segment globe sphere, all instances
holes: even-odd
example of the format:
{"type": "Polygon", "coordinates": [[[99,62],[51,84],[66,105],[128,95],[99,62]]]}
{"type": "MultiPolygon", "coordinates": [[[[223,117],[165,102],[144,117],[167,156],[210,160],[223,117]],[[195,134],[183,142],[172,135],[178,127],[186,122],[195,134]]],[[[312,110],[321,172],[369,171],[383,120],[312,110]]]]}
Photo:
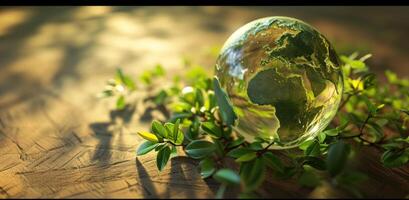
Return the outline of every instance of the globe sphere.
{"type": "Polygon", "coordinates": [[[270,141],[276,141],[276,144],[271,146],[272,149],[279,149],[295,147],[304,141],[314,137],[328,125],[336,113],[342,96],[343,88],[343,81],[340,60],[333,47],[325,37],[310,25],[297,19],[287,17],[275,16],[255,20],[241,27],[232,34],[224,44],[218,57],[215,68],[215,74],[219,80],[221,86],[227,93],[238,117],[233,129],[251,142],[257,137],[270,141]]]}

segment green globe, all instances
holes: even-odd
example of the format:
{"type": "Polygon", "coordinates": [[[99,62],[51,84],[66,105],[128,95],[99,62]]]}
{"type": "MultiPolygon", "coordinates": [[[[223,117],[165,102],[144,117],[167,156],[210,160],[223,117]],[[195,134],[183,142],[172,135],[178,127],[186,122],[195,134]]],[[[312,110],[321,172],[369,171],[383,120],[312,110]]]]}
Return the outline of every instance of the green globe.
{"type": "Polygon", "coordinates": [[[215,72],[222,88],[227,92],[238,118],[233,129],[249,141],[253,141],[256,136],[269,141],[275,141],[279,143],[270,147],[274,149],[292,148],[306,140],[314,137],[328,125],[336,113],[342,96],[343,88],[343,82],[339,58],[331,45],[326,38],[311,26],[297,19],[277,16],[258,19],[241,27],[230,36],[222,48],[215,67],[215,72]]]}

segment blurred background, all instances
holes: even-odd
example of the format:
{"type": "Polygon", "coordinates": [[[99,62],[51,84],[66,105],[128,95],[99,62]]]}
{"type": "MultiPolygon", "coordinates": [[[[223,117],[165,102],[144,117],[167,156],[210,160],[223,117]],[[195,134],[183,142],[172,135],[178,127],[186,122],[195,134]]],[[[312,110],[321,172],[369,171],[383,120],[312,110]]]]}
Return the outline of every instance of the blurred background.
{"type": "MultiPolygon", "coordinates": [[[[182,69],[182,59],[188,58],[212,72],[216,54],[224,42],[237,28],[257,18],[278,15],[298,18],[314,26],[330,40],[339,54],[349,54],[355,51],[374,54],[369,63],[373,70],[380,73],[385,69],[390,69],[402,76],[409,76],[409,41],[407,37],[409,30],[409,7],[356,7],[323,6],[257,7],[247,6],[237,7],[135,7],[94,6],[90,7],[1,7],[0,12],[0,110],[7,108],[47,88],[53,90],[63,91],[71,96],[75,93],[89,94],[96,91],[96,87],[100,85],[113,74],[116,67],[122,67],[127,73],[138,76],[144,69],[148,69],[159,63],[172,73],[176,73],[182,69]]],[[[83,102],[82,98],[77,95],[72,101],[83,102]]]]}
{"type": "MultiPolygon", "coordinates": [[[[135,151],[141,140],[134,131],[149,129],[152,118],[145,117],[156,111],[144,103],[138,104],[133,118],[129,120],[128,129],[124,131],[116,125],[115,99],[98,100],[96,96],[105,86],[106,80],[113,77],[117,66],[137,80],[145,70],[153,69],[157,64],[161,64],[167,72],[159,87],[165,86],[175,75],[185,71],[186,60],[210,73],[212,72],[219,49],[231,34],[242,25],[259,18],[278,15],[298,18],[312,25],[328,38],[339,54],[350,54],[357,51],[362,55],[370,52],[374,56],[368,60],[369,67],[384,80],[383,71],[387,69],[397,72],[400,77],[409,77],[409,7],[328,7],[324,6],[258,7],[207,7],[118,7],[114,6],[48,7],[0,7],[0,190],[0,197],[134,197],[213,197],[218,184],[202,181],[196,168],[197,164],[188,159],[171,159],[171,166],[161,173],[156,170],[154,155],[135,158],[135,151]]],[[[385,171],[373,173],[378,182],[371,181],[371,191],[382,191],[380,195],[394,194],[402,197],[405,185],[388,184],[380,175],[385,171]]],[[[291,187],[270,187],[267,192],[289,197],[311,192],[302,188],[296,191],[291,187]]],[[[408,183],[403,174],[401,182],[408,183]]],[[[367,157],[377,161],[378,157],[367,157]]]]}

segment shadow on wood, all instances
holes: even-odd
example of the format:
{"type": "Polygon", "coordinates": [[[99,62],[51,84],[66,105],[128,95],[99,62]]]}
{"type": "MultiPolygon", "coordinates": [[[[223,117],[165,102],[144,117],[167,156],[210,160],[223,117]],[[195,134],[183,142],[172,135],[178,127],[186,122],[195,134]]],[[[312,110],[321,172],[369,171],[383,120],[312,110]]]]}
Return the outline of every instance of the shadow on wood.
{"type": "Polygon", "coordinates": [[[137,157],[135,158],[136,168],[138,173],[138,177],[137,182],[140,182],[141,187],[143,188],[143,192],[144,198],[157,198],[158,196],[158,195],[150,177],[145,168],[142,164],[137,157]]]}

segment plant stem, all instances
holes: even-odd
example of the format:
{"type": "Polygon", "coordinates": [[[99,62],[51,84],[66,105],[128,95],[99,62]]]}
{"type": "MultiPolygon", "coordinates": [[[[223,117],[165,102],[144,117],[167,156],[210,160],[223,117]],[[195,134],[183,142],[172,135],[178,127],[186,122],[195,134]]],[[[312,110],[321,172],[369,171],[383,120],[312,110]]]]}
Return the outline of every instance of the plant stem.
{"type": "Polygon", "coordinates": [[[166,141],[166,142],[171,144],[175,146],[185,146],[182,144],[178,145],[170,141],[166,141]]]}
{"type": "Polygon", "coordinates": [[[266,147],[261,150],[260,149],[257,153],[258,156],[264,155],[263,154],[269,150],[267,149],[275,143],[275,141],[274,141],[270,143],[269,143],[266,147]]]}
{"type": "Polygon", "coordinates": [[[361,126],[359,130],[360,132],[359,136],[360,134],[360,137],[363,133],[363,130],[365,126],[368,122],[369,120],[372,116],[373,115],[369,113],[367,116],[367,117],[361,126]]]}
{"type": "Polygon", "coordinates": [[[361,91],[354,91],[354,93],[350,94],[352,93],[349,93],[345,100],[342,102],[338,109],[339,112],[346,104],[350,99],[352,96],[358,95],[361,91]]]}

